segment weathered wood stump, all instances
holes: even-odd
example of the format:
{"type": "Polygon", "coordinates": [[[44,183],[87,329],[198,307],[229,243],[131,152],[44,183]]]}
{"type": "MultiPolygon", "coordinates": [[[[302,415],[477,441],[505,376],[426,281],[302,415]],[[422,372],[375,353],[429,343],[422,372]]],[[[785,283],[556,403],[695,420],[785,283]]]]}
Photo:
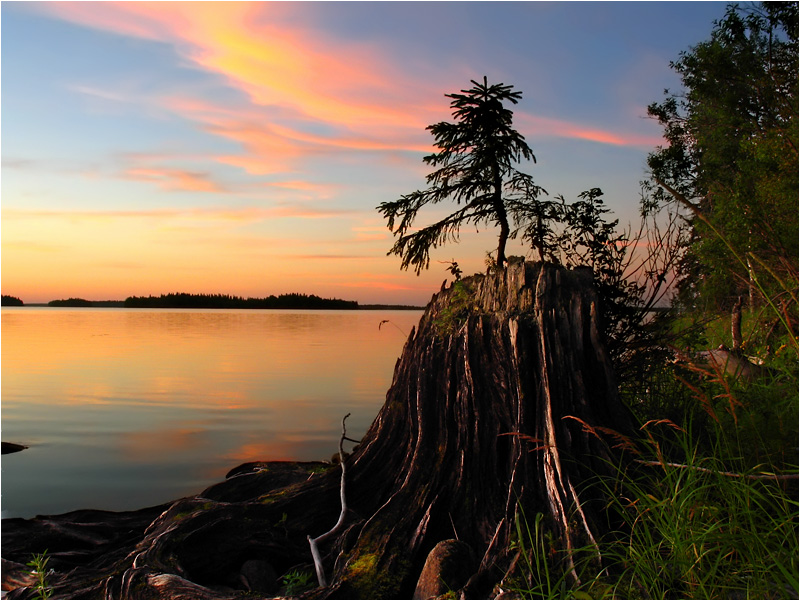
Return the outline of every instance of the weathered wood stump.
{"type": "MultiPolygon", "coordinates": [[[[511,260],[504,271],[464,279],[436,294],[403,349],[385,403],[361,444],[347,461],[347,517],[343,531],[321,549],[330,584],[306,593],[315,598],[411,598],[429,552],[442,540],[456,539],[472,548],[479,567],[460,592],[467,597],[488,598],[509,565],[516,512],[521,505],[528,515],[543,512],[564,549],[590,542],[604,531],[602,490],[592,484],[607,471],[614,458],[610,448],[586,426],[607,427],[628,435],[631,427],[630,415],[618,399],[614,377],[599,332],[597,298],[591,287],[592,272],[511,260]]],[[[276,582],[272,590],[247,590],[243,566],[263,565],[265,572],[280,574],[299,565],[311,570],[307,538],[328,531],[339,515],[339,468],[309,469],[301,464],[280,472],[274,464],[253,464],[236,469],[226,481],[193,498],[180,500],[164,510],[145,527],[130,528],[114,558],[75,554],[50,537],[57,597],[152,598],[229,598],[281,592],[276,582]]],[[[23,542],[46,530],[51,534],[60,517],[14,522],[3,528],[3,557],[24,564],[30,553],[45,550],[23,542]]],[[[107,519],[105,541],[114,528],[107,519]]],[[[25,588],[8,596],[26,596],[25,588]]]]}

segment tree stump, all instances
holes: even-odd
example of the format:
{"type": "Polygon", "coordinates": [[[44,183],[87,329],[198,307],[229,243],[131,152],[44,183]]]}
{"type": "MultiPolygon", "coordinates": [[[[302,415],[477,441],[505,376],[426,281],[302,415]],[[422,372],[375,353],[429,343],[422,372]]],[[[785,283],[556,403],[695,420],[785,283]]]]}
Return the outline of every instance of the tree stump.
{"type": "MultiPolygon", "coordinates": [[[[565,550],[592,541],[604,531],[602,490],[592,484],[613,465],[614,452],[592,429],[607,427],[628,435],[633,421],[617,395],[614,376],[600,336],[598,300],[591,286],[592,271],[510,259],[504,270],[461,280],[435,294],[402,351],[385,403],[360,445],[347,460],[347,514],[344,529],[320,549],[330,585],[306,593],[315,598],[411,598],[428,554],[442,540],[457,539],[474,550],[480,566],[461,592],[467,597],[488,598],[511,561],[510,547],[519,505],[530,515],[542,512],[565,550]]],[[[339,515],[339,468],[308,474],[300,466],[279,478],[269,478],[275,464],[251,465],[233,471],[231,477],[194,498],[176,502],[136,536],[138,541],[112,563],[96,557],[77,562],[71,554],[72,572],[54,577],[57,594],[131,598],[156,592],[166,599],[173,584],[177,594],[201,595],[195,584],[206,590],[206,598],[247,596],[240,585],[242,565],[254,561],[266,562],[279,574],[301,563],[310,568],[311,557],[306,538],[328,531],[339,515]]],[[[8,540],[18,541],[7,559],[25,564],[20,545],[38,526],[29,519],[23,527],[26,537],[3,534],[4,557],[8,540]]],[[[56,553],[51,564],[57,569],[60,559],[56,553]]]]}
{"type": "Polygon", "coordinates": [[[555,533],[567,548],[593,540],[601,529],[599,495],[586,487],[597,476],[608,472],[609,447],[585,426],[610,427],[629,435],[632,421],[618,397],[614,376],[599,333],[597,298],[591,287],[592,273],[587,269],[570,271],[548,264],[528,264],[514,259],[504,271],[468,278],[436,294],[405,346],[384,405],[352,461],[349,505],[364,518],[352,548],[342,547],[335,580],[348,596],[378,597],[411,591],[427,554],[439,541],[455,537],[469,544],[482,558],[473,594],[485,595],[481,582],[496,582],[514,530],[517,505],[550,516],[555,533]]]}

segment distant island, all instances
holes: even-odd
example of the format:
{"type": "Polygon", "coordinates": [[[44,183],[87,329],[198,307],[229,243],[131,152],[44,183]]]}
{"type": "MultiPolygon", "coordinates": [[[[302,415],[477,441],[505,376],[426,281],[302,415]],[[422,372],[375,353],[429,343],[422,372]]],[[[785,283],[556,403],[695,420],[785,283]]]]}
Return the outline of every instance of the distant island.
{"type": "Polygon", "coordinates": [[[371,304],[359,305],[358,301],[353,301],[295,293],[273,295],[263,298],[245,298],[231,295],[208,294],[171,293],[158,296],[131,296],[124,300],[104,300],[98,301],[76,298],[53,300],[47,303],[30,303],[25,305],[21,299],[6,295],[2,295],[2,306],[14,306],[78,308],[140,308],[153,309],[157,308],[180,309],[304,309],[331,310],[423,310],[420,306],[390,304],[371,304]]]}
{"type": "Polygon", "coordinates": [[[152,296],[144,297],[129,296],[124,302],[124,308],[201,308],[224,309],[321,309],[354,310],[359,308],[358,302],[339,299],[322,298],[318,296],[295,293],[285,294],[277,296],[271,295],[265,298],[246,298],[229,295],[216,294],[212,295],[202,294],[172,293],[156,297],[152,296]]]}

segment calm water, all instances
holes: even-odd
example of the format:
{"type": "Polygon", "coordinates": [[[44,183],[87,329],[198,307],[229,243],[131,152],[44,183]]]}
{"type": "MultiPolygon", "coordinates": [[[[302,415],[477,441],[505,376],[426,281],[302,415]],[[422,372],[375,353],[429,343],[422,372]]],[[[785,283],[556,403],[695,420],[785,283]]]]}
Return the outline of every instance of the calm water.
{"type": "Polygon", "coordinates": [[[361,438],[381,407],[406,336],[422,313],[397,311],[258,311],[2,308],[2,440],[31,446],[23,452],[2,456],[2,517],[60,513],[80,508],[134,509],[197,493],[243,461],[285,459],[310,460],[328,459],[337,449],[342,417],[349,411],[348,436],[361,438]]]}

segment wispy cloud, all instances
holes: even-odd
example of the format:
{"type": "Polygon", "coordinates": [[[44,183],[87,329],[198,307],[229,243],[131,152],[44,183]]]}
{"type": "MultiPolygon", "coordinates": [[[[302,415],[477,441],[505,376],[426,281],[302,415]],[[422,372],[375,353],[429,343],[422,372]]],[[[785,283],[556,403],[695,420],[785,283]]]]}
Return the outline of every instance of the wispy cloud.
{"type": "Polygon", "coordinates": [[[216,208],[193,208],[183,209],[171,208],[140,210],[104,210],[82,211],[46,210],[35,210],[4,208],[1,213],[4,220],[43,219],[94,220],[135,219],[156,219],[160,220],[181,219],[222,222],[226,221],[243,222],[255,222],[270,219],[290,218],[301,219],[325,219],[342,216],[352,213],[352,211],[343,209],[321,208],[299,205],[268,207],[216,208]]]}
{"type": "Polygon", "coordinates": [[[124,177],[132,180],[157,183],[162,189],[169,191],[181,191],[210,192],[217,193],[226,191],[226,189],[212,180],[209,173],[167,168],[134,168],[125,169],[124,177]]]}
{"type": "Polygon", "coordinates": [[[255,105],[288,109],[307,119],[358,130],[380,127],[423,127],[428,124],[424,118],[425,109],[418,104],[419,85],[415,86],[389,59],[383,56],[379,46],[333,38],[303,27],[297,18],[287,18],[285,12],[303,10],[296,6],[282,7],[274,3],[200,2],[173,3],[167,2],[103,3],[92,6],[78,3],[51,3],[44,9],[51,14],[79,24],[124,35],[172,43],[183,59],[189,63],[225,77],[229,84],[245,93],[255,105]]]}
{"type": "Polygon", "coordinates": [[[514,117],[518,128],[531,137],[552,137],[578,139],[617,146],[629,146],[651,148],[663,142],[660,136],[645,136],[623,132],[616,132],[567,121],[542,117],[519,112],[514,117]]]}
{"type": "Polygon", "coordinates": [[[308,260],[361,260],[368,259],[373,260],[376,258],[372,255],[356,255],[334,254],[292,254],[283,256],[286,258],[308,260]]]}
{"type": "MultiPolygon", "coordinates": [[[[219,76],[243,97],[235,104],[200,97],[197,91],[174,91],[162,97],[146,99],[173,114],[197,123],[204,131],[237,143],[243,152],[216,155],[213,160],[258,176],[298,171],[301,161],[311,156],[337,157],[342,153],[369,153],[372,158],[394,161],[398,152],[430,153],[432,139],[424,127],[445,117],[443,92],[451,91],[451,79],[462,74],[441,73],[438,80],[405,72],[403,62],[385,53],[378,42],[354,42],[308,26],[302,15],[309,8],[296,3],[176,2],[66,3],[49,4],[41,10],[75,23],[128,36],[169,43],[187,64],[219,76]]],[[[579,123],[517,113],[518,126],[531,135],[577,139],[618,146],[652,147],[659,139],[607,130],[579,123]]],[[[211,192],[225,189],[200,172],[163,170],[160,174],[138,171],[127,175],[148,180],[168,190],[184,189],[211,192]]],[[[74,89],[105,100],[131,101],[124,92],[75,85],[74,89]]]]}

